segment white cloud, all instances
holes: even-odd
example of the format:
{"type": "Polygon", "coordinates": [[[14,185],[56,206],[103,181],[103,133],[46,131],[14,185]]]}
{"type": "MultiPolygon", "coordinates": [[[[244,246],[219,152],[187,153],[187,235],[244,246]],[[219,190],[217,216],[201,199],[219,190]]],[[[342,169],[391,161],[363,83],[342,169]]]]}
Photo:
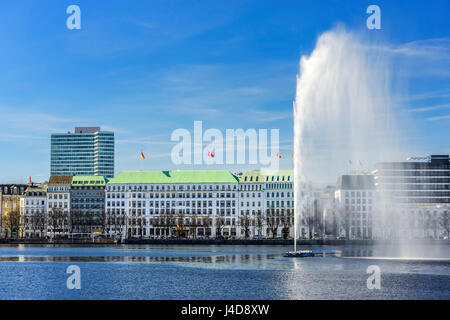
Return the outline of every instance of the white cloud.
{"type": "Polygon", "coordinates": [[[438,105],[432,106],[422,107],[410,109],[411,112],[425,112],[437,110],[446,109],[450,108],[450,104],[441,104],[443,105],[438,105]]]}
{"type": "Polygon", "coordinates": [[[426,118],[427,121],[436,121],[450,119],[450,115],[444,115],[442,116],[438,116],[426,118]]]}

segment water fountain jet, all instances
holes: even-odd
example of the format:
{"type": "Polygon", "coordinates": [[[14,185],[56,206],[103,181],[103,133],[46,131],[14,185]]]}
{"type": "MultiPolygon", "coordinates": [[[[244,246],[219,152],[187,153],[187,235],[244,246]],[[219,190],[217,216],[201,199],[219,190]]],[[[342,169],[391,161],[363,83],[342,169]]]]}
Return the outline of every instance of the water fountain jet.
{"type": "MultiPolygon", "coordinates": [[[[376,162],[395,159],[399,153],[393,108],[391,104],[390,65],[389,59],[379,46],[373,46],[367,43],[358,35],[342,27],[338,27],[319,36],[314,51],[308,56],[302,56],[300,63],[300,71],[297,77],[297,87],[294,105],[294,192],[295,214],[294,238],[297,239],[299,232],[303,235],[310,233],[306,224],[307,214],[306,210],[308,199],[311,199],[311,185],[322,186],[335,182],[338,175],[345,173],[348,169],[347,164],[351,161],[359,161],[369,166],[376,162]]],[[[294,250],[296,250],[296,241],[294,241],[294,250]]]]}

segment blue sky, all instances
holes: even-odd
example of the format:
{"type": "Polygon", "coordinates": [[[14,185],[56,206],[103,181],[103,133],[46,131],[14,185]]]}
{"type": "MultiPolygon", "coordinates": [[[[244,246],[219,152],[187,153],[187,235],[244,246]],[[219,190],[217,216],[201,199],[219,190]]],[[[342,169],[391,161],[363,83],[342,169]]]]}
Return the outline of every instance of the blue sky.
{"type": "MultiPolygon", "coordinates": [[[[151,170],[174,169],[169,156],[171,150],[170,135],[177,128],[193,129],[193,120],[203,120],[204,128],[280,128],[281,151],[288,155],[292,150],[292,102],[295,96],[295,85],[300,56],[311,53],[318,35],[340,24],[392,49],[396,53],[393,65],[395,92],[394,101],[411,125],[404,129],[403,138],[412,155],[450,152],[450,5],[448,1],[219,1],[134,1],[114,0],[82,1],[19,0],[1,2],[0,7],[0,110],[2,118],[0,129],[0,182],[25,182],[30,175],[36,180],[47,179],[49,172],[51,133],[72,130],[74,126],[99,125],[116,133],[116,173],[122,170],[151,170]],[[382,30],[372,31],[366,29],[366,9],[371,3],[381,7],[382,30]],[[82,30],[66,29],[66,8],[72,4],[80,5],[82,15],[82,30]],[[143,161],[138,157],[141,150],[151,159],[143,161]]],[[[291,159],[287,157],[280,162],[283,168],[291,167],[291,159]]]]}

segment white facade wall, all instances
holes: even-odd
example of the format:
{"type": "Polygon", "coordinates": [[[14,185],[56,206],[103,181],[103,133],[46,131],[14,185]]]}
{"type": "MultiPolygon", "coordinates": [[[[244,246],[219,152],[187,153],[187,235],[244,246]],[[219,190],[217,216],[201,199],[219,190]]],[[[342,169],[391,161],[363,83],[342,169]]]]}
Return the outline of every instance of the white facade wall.
{"type": "Polygon", "coordinates": [[[339,210],[339,219],[340,223],[339,228],[339,236],[345,236],[351,239],[371,239],[374,235],[374,220],[376,220],[376,194],[375,190],[359,189],[352,190],[338,189],[335,192],[335,202],[339,210]],[[344,222],[346,217],[348,217],[348,222],[344,222]],[[349,229],[349,235],[345,234],[349,229]]]}
{"type": "Polygon", "coordinates": [[[292,181],[262,181],[258,183],[241,183],[169,184],[120,184],[108,183],[105,192],[106,229],[105,233],[108,237],[125,238],[167,238],[179,236],[181,227],[185,232],[184,237],[195,238],[213,238],[220,236],[227,238],[245,238],[247,233],[248,238],[267,237],[273,237],[272,232],[268,229],[267,216],[273,216],[279,224],[275,237],[283,237],[283,228],[288,225],[288,237],[293,237],[294,210],[292,181]]]}
{"type": "MultiPolygon", "coordinates": [[[[278,228],[276,237],[283,237],[283,229],[285,226],[289,228],[288,233],[288,237],[294,237],[294,204],[293,183],[286,181],[268,181],[263,184],[264,192],[264,207],[266,219],[274,216],[278,219],[280,219],[280,227],[278,228]]],[[[269,236],[273,236],[270,231],[271,230],[267,230],[266,235],[269,236]]],[[[270,229],[270,226],[267,227],[270,229]]]]}
{"type": "Polygon", "coordinates": [[[47,213],[47,197],[45,193],[41,191],[41,195],[37,196],[38,195],[29,196],[25,195],[21,197],[21,208],[23,220],[23,225],[22,236],[26,238],[34,238],[45,237],[47,233],[46,230],[47,226],[45,222],[47,213]],[[44,220],[43,226],[41,226],[38,220],[42,219],[44,220]]]}
{"type": "Polygon", "coordinates": [[[47,200],[46,207],[47,213],[48,227],[47,232],[51,237],[60,236],[69,236],[70,210],[70,186],[48,186],[47,193],[47,200]],[[62,218],[56,223],[52,222],[52,217],[54,213],[58,213],[62,218]]]}
{"type": "Polygon", "coordinates": [[[209,236],[214,237],[218,228],[223,236],[237,236],[238,184],[223,184],[107,184],[105,206],[107,221],[106,232],[108,236],[144,238],[174,237],[177,230],[186,232],[188,237],[202,237],[209,236]],[[123,222],[114,222],[114,218],[124,218],[123,222]]]}

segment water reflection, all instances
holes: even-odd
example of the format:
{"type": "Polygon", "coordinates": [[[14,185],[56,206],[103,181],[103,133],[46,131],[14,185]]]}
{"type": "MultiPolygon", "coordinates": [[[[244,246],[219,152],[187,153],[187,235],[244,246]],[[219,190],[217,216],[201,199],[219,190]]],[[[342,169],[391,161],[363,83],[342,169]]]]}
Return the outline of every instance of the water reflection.
{"type": "Polygon", "coordinates": [[[373,256],[373,249],[369,247],[368,248],[364,247],[366,248],[345,248],[339,251],[335,252],[335,256],[342,257],[369,257],[373,256]]]}
{"type": "Polygon", "coordinates": [[[115,262],[128,263],[132,262],[145,263],[177,262],[217,264],[224,263],[230,264],[235,263],[251,263],[273,259],[280,256],[279,255],[273,254],[265,254],[249,255],[230,255],[208,256],[193,256],[189,257],[183,256],[27,256],[23,255],[13,256],[6,256],[0,257],[0,262],[115,262]]]}

